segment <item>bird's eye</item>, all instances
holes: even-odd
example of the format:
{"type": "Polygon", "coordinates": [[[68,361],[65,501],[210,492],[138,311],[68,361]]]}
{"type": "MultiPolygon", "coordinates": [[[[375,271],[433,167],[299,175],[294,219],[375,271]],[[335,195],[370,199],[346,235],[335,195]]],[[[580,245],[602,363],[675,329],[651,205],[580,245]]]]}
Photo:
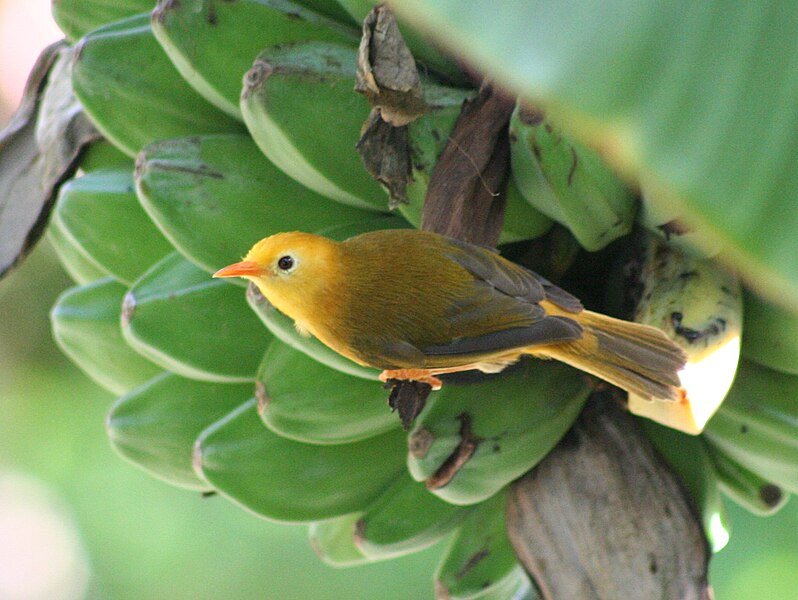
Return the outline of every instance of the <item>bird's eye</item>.
{"type": "Polygon", "coordinates": [[[294,265],[294,258],[288,255],[286,255],[279,258],[277,262],[278,267],[283,271],[287,271],[291,269],[294,265]]]}

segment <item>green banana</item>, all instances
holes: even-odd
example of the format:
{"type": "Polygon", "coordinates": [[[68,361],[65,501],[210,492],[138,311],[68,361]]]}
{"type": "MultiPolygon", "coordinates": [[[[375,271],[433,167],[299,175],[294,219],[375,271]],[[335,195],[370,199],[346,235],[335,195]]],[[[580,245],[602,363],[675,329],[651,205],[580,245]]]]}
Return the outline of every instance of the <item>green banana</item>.
{"type": "MultiPolygon", "coordinates": [[[[428,112],[408,125],[408,140],[410,155],[412,180],[406,189],[408,203],[398,204],[398,210],[413,226],[420,227],[424,202],[430,179],[438,159],[449,141],[450,135],[459,116],[464,102],[474,94],[470,91],[431,84],[427,84],[424,89],[428,112]]],[[[504,192],[506,199],[504,223],[500,234],[499,243],[507,243],[539,237],[551,227],[552,221],[529,204],[512,183],[508,182],[504,192]]]]}
{"type": "MultiPolygon", "coordinates": [[[[445,54],[431,41],[414,29],[407,26],[400,19],[398,23],[402,36],[413,55],[420,72],[426,72],[433,71],[450,82],[459,85],[464,85],[466,80],[461,70],[455,62],[445,54]]],[[[339,0],[340,4],[358,24],[362,23],[367,15],[375,6],[382,4],[382,0],[339,0]]]]}
{"type": "Polygon", "coordinates": [[[785,493],[777,486],[767,481],[735,461],[719,448],[710,442],[706,442],[707,451],[713,463],[721,491],[742,507],[757,515],[766,516],[774,514],[784,506],[789,498],[789,494],[785,493]]]}
{"type": "Polygon", "coordinates": [[[532,600],[536,595],[524,570],[518,562],[506,534],[505,515],[506,494],[502,492],[476,508],[466,516],[458,531],[454,534],[434,575],[436,597],[449,600],[532,600]]]}
{"type": "Polygon", "coordinates": [[[583,247],[589,251],[597,251],[631,231],[637,207],[634,195],[618,176],[608,167],[597,152],[573,141],[555,129],[540,114],[532,114],[519,104],[511,117],[510,126],[511,159],[513,178],[521,194],[539,211],[569,228],[583,247]]]}
{"type": "Polygon", "coordinates": [[[61,187],[57,203],[51,218],[62,232],[80,248],[86,256],[104,272],[111,275],[122,283],[129,284],[139,276],[154,262],[162,258],[171,251],[171,247],[141,208],[135,194],[132,175],[132,165],[93,171],[69,181],[61,187]]]}
{"type": "Polygon", "coordinates": [[[685,223],[681,214],[672,208],[678,205],[677,201],[669,199],[667,193],[661,190],[654,184],[641,180],[641,190],[642,202],[638,220],[646,229],[689,255],[704,259],[716,257],[722,251],[722,245],[717,241],[713,241],[699,231],[693,229],[685,223]]]}
{"type": "Polygon", "coordinates": [[[154,0],[51,0],[53,19],[69,40],[75,41],[102,25],[144,12],[152,8],[154,0]]]}
{"type": "Polygon", "coordinates": [[[334,567],[348,567],[372,562],[366,558],[356,545],[354,539],[355,524],[359,519],[362,513],[354,513],[336,518],[310,524],[308,532],[310,545],[318,556],[327,564],[334,567]]]}
{"type": "MultiPolygon", "coordinates": [[[[273,335],[289,346],[301,351],[320,363],[343,373],[376,381],[380,372],[376,369],[361,366],[335,352],[315,338],[304,336],[298,333],[292,320],[273,308],[254,286],[250,285],[247,292],[247,300],[251,307],[273,335]]],[[[401,218],[385,215],[376,215],[369,220],[337,226],[317,232],[334,240],[343,240],[358,234],[376,230],[406,227],[408,223],[401,218]]]]}
{"type": "Polygon", "coordinates": [[[349,443],[377,435],[398,427],[399,421],[386,407],[387,392],[378,383],[335,371],[278,340],[273,340],[266,351],[257,375],[257,391],[260,417],[270,429],[281,436],[306,443],[327,444],[349,443]]]}
{"type": "Polygon", "coordinates": [[[358,25],[352,17],[337,0],[295,0],[295,3],[305,7],[327,17],[331,18],[343,24],[354,26],[358,25]]]}
{"type": "Polygon", "coordinates": [[[190,260],[210,273],[237,259],[258,240],[274,233],[296,229],[314,232],[336,225],[374,219],[376,215],[372,212],[344,206],[318,195],[289,178],[267,160],[247,135],[210,135],[156,142],[144,148],[138,158],[135,175],[137,193],[146,211],[175,247],[190,260]]]}
{"type": "Polygon", "coordinates": [[[53,247],[62,266],[73,281],[80,285],[84,285],[108,275],[100,266],[96,264],[64,230],[57,219],[51,218],[47,231],[47,238],[53,247]]]}
{"type": "Polygon", "coordinates": [[[798,376],[798,315],[782,307],[768,302],[752,291],[746,290],[744,296],[745,339],[742,349],[743,356],[764,366],[798,376]]]}
{"type": "Polygon", "coordinates": [[[514,180],[511,176],[507,182],[504,193],[506,199],[504,220],[498,243],[509,243],[536,238],[542,236],[550,230],[553,224],[552,220],[527,202],[518,189],[514,180]]]}
{"type": "Polygon", "coordinates": [[[641,420],[644,430],[654,446],[680,479],[685,487],[697,510],[708,541],[713,552],[719,552],[728,542],[730,535],[728,519],[721,497],[719,483],[711,457],[702,438],[688,435],[646,420],[641,420]]]}
{"type": "Polygon", "coordinates": [[[157,364],[184,377],[208,381],[229,382],[253,381],[261,357],[271,338],[246,305],[239,288],[211,278],[205,272],[186,260],[178,252],[173,252],[155,265],[136,281],[125,296],[122,314],[122,330],[125,338],[131,347],[157,364]]]}
{"type": "Polygon", "coordinates": [[[742,292],[736,276],[723,270],[713,261],[690,256],[652,235],[647,235],[645,241],[641,278],[641,299],[636,309],[635,320],[659,328],[684,349],[688,357],[687,365],[679,374],[685,393],[684,401],[677,402],[650,401],[629,394],[629,408],[632,413],[649,418],[687,433],[698,434],[723,401],[734,379],[739,358],[743,318],[742,292]]]}
{"type": "Polygon", "coordinates": [[[123,339],[119,324],[120,309],[126,289],[112,278],[106,277],[89,284],[69,289],[60,296],[53,307],[50,316],[54,339],[65,354],[90,377],[101,386],[116,394],[124,393],[144,383],[161,372],[159,368],[130,348],[123,339]]]}
{"type": "Polygon", "coordinates": [[[707,425],[704,434],[711,444],[722,451],[734,461],[759,476],[793,493],[798,493],[798,401],[798,376],[785,374],[743,359],[740,366],[739,374],[726,399],[720,409],[707,425]]]}
{"type": "Polygon", "coordinates": [[[113,447],[121,456],[160,479],[179,487],[206,490],[210,487],[197,476],[192,467],[192,456],[195,439],[208,425],[224,417],[251,397],[253,387],[248,384],[224,384],[193,381],[171,373],[163,373],[119,398],[111,408],[106,421],[107,432],[113,447]]]}
{"type": "Polygon", "coordinates": [[[258,515],[281,522],[303,522],[316,521],[360,511],[380,495],[404,468],[405,450],[405,435],[398,430],[355,443],[325,446],[305,444],[282,438],[266,428],[258,417],[256,400],[252,399],[204,431],[195,443],[194,466],[203,479],[223,495],[258,515]]]}
{"type": "Polygon", "coordinates": [[[474,504],[493,496],[507,484],[531,468],[544,457],[566,432],[580,411],[590,391],[588,381],[571,368],[559,363],[525,360],[517,367],[481,383],[460,386],[447,382],[442,389],[431,395],[426,407],[417,419],[408,439],[410,450],[407,467],[415,480],[424,481],[438,497],[455,504],[474,504]]]}
{"type": "Polygon", "coordinates": [[[79,42],[72,72],[72,84],[76,96],[93,122],[108,140],[132,157],[144,146],[154,140],[200,134],[240,132],[241,127],[239,123],[207,102],[182,79],[153,36],[149,23],[149,14],[124,19],[91,32],[79,42]]]}
{"type": "Polygon", "coordinates": [[[109,169],[126,168],[132,172],[133,168],[133,163],[130,157],[116,148],[113,144],[104,139],[102,139],[89,145],[81,156],[80,160],[79,169],[84,173],[102,169],[109,169]]]}
{"type": "Polygon", "coordinates": [[[382,211],[387,210],[385,194],[381,187],[366,171],[355,148],[362,126],[371,111],[367,102],[352,90],[355,75],[356,49],[349,46],[309,41],[281,47],[268,48],[258,55],[245,77],[241,101],[241,111],[251,135],[264,154],[280,169],[307,187],[326,197],[351,206],[382,211]]]}
{"type": "Polygon", "coordinates": [[[343,25],[288,0],[239,0],[235,2],[218,2],[214,0],[183,0],[176,2],[162,0],[152,14],[153,33],[184,79],[210,102],[231,116],[241,120],[239,104],[242,77],[251,66],[254,58],[265,47],[309,40],[326,41],[357,46],[360,33],[350,25],[343,25]]]}
{"type": "Polygon", "coordinates": [[[362,515],[355,524],[354,529],[355,543],[365,557],[374,560],[386,559],[422,550],[439,541],[461,522],[471,509],[453,505],[443,501],[433,495],[421,484],[415,481],[405,472],[378,498],[366,507],[362,515]]]}

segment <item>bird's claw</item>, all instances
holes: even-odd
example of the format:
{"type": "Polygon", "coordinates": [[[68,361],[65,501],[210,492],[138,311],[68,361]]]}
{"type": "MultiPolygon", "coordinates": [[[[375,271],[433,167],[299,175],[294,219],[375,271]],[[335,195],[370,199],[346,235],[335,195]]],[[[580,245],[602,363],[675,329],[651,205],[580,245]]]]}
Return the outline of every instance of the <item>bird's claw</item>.
{"type": "Polygon", "coordinates": [[[383,382],[387,382],[390,380],[415,381],[421,383],[425,383],[431,386],[432,390],[437,390],[441,389],[443,382],[438,378],[432,375],[429,370],[421,369],[399,369],[397,370],[385,370],[379,375],[379,379],[383,382]]]}

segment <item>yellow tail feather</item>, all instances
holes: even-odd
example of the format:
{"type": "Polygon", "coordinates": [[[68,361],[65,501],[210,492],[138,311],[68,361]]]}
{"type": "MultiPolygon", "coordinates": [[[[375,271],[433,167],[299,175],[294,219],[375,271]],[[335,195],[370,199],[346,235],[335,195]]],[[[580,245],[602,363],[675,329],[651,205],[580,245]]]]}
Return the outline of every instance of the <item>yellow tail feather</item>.
{"type": "Polygon", "coordinates": [[[684,366],[686,359],[684,352],[659,329],[649,326],[617,319],[588,311],[584,311],[574,316],[584,328],[585,334],[580,340],[543,347],[530,348],[529,353],[537,356],[553,358],[592,374],[627,391],[648,399],[677,400],[681,398],[678,371],[684,366]]]}

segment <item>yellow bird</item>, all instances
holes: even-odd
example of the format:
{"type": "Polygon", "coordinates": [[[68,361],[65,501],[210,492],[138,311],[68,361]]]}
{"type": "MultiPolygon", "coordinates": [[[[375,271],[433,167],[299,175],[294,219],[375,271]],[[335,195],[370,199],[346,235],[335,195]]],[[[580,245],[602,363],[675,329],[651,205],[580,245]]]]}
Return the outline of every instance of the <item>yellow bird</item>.
{"type": "Polygon", "coordinates": [[[579,300],[542,277],[488,249],[429,232],[405,229],[370,232],[340,242],[301,232],[279,233],[257,242],[242,261],[219,270],[213,277],[243,277],[253,282],[273,306],[293,319],[299,332],[313,335],[337,352],[359,364],[382,369],[381,380],[413,380],[429,383],[435,390],[442,385],[437,375],[475,369],[492,374],[517,361],[523,355],[556,359],[597,376],[625,390],[648,399],[680,400],[678,371],[685,365],[685,353],[658,329],[584,310],[579,300]]]}

